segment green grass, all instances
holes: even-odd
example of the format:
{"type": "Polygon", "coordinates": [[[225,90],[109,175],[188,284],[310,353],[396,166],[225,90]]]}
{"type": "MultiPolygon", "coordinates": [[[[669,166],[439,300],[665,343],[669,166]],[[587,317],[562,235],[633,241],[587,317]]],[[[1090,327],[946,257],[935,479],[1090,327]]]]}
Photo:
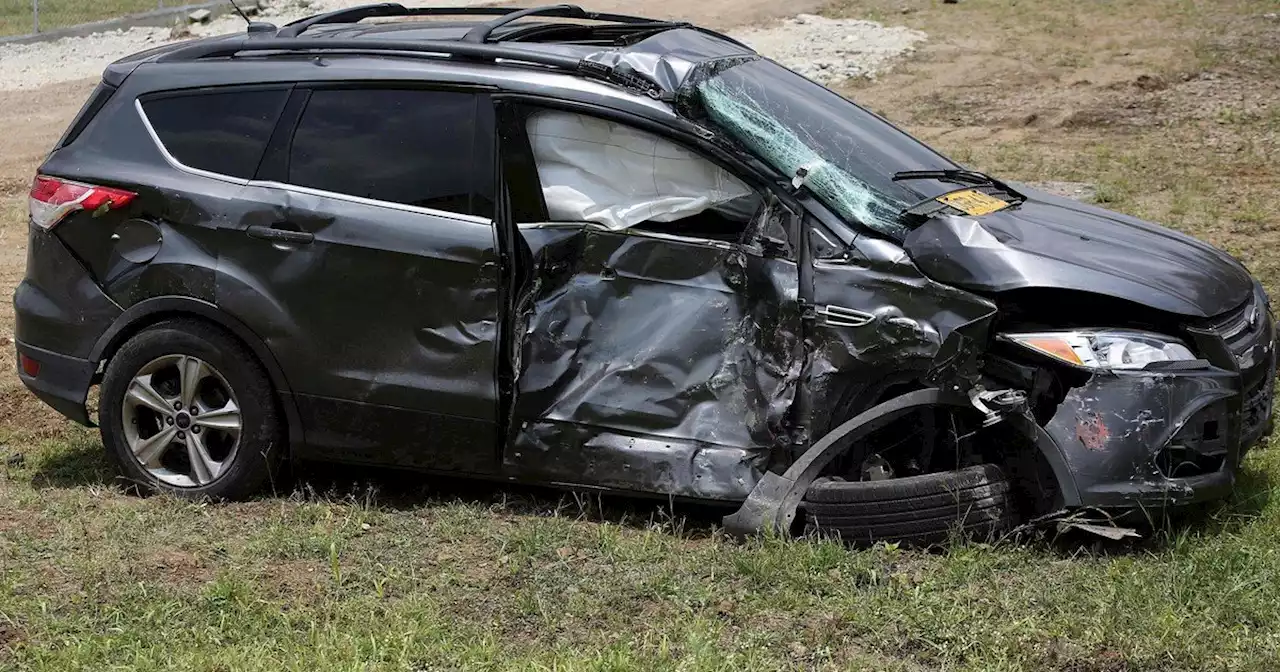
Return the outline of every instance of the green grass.
{"type": "MultiPolygon", "coordinates": [[[[161,7],[179,7],[189,4],[195,4],[197,0],[103,0],[99,1],[79,0],[39,0],[39,21],[41,32],[89,22],[115,18],[126,15],[154,10],[161,7]]],[[[32,0],[0,0],[0,36],[29,34],[33,31],[32,0]]]]}
{"type": "Polygon", "coordinates": [[[640,670],[851,669],[1269,670],[1280,655],[1280,507],[1270,502],[1280,455],[1273,447],[1250,456],[1239,492],[1228,506],[1136,546],[1103,554],[1072,544],[964,544],[936,554],[884,547],[856,552],[826,541],[765,539],[741,545],[721,538],[708,514],[672,518],[662,506],[544,496],[537,493],[411,484],[415,478],[378,478],[383,493],[349,480],[337,491],[304,483],[292,494],[244,504],[212,505],[126,495],[115,489],[93,433],[74,431],[8,450],[0,484],[0,667],[22,670],[640,670]]]}

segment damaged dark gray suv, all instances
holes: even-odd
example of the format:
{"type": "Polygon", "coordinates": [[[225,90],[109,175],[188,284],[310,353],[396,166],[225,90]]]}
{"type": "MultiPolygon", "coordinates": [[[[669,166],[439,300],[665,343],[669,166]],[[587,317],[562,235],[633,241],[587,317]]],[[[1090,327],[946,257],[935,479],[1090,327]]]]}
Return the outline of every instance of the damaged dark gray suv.
{"type": "Polygon", "coordinates": [[[286,458],[392,465],[432,472],[741,505],[725,522],[732,533],[811,528],[853,540],[937,541],[956,531],[988,535],[1022,522],[1093,512],[1108,520],[1151,518],[1174,506],[1225,496],[1246,451],[1271,429],[1275,326],[1266,294],[1237,261],[1207,245],[1156,225],[965,170],[875,115],[720,34],[685,24],[593,13],[566,4],[529,10],[408,8],[385,3],[319,15],[282,27],[252,23],[246,33],[165,46],[116,62],[34,178],[27,276],[16,291],[18,368],[27,387],[73,421],[100,424],[105,447],[128,482],[189,497],[241,498],[263,489],[286,458]],[[100,383],[96,420],[85,398],[100,383]]]}

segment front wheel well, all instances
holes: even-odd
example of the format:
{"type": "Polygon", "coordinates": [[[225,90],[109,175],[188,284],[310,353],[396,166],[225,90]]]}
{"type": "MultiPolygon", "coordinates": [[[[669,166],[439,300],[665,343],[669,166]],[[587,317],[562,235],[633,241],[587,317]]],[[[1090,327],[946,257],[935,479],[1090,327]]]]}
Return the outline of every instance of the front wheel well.
{"type": "MultiPolygon", "coordinates": [[[[1061,502],[1061,488],[1050,463],[1033,436],[1028,436],[1018,422],[1007,420],[986,428],[978,411],[950,405],[937,405],[920,408],[874,431],[831,462],[822,475],[850,481],[888,477],[894,478],[953,471],[984,464],[998,464],[1008,477],[1013,495],[1021,511],[1033,517],[1047,513],[1061,502]]],[[[894,397],[886,395],[885,402],[894,397]]]]}

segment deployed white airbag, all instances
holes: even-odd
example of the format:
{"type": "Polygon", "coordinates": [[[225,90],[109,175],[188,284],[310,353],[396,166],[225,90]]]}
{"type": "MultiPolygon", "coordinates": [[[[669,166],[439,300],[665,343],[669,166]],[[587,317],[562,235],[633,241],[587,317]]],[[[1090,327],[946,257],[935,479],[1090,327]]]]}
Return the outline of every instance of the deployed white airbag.
{"type": "Polygon", "coordinates": [[[663,138],[599,118],[559,111],[541,111],[530,117],[527,128],[551,221],[591,221],[618,231],[647,221],[673,222],[734,201],[755,196],[751,189],[715,164],[663,138]]]}

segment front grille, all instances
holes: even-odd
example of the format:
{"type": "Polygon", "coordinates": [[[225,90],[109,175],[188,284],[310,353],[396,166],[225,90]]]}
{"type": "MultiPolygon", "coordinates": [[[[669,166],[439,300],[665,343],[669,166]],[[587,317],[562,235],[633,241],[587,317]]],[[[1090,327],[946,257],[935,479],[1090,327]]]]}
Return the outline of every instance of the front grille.
{"type": "Polygon", "coordinates": [[[1265,306],[1260,305],[1255,295],[1250,297],[1241,307],[1212,319],[1211,326],[1224,340],[1232,353],[1238,357],[1243,356],[1255,344],[1260,331],[1265,323],[1265,306]]]}
{"type": "Polygon", "coordinates": [[[1270,418],[1274,392],[1274,363],[1267,373],[1269,374],[1264,376],[1245,392],[1241,409],[1242,421],[1242,436],[1247,438],[1255,435],[1270,418]]]}
{"type": "Polygon", "coordinates": [[[1276,356],[1267,340],[1272,337],[1272,325],[1267,305],[1257,293],[1241,306],[1210,320],[1210,325],[1239,363],[1243,386],[1240,411],[1241,437],[1251,443],[1265,430],[1270,418],[1273,404],[1276,356]]]}

